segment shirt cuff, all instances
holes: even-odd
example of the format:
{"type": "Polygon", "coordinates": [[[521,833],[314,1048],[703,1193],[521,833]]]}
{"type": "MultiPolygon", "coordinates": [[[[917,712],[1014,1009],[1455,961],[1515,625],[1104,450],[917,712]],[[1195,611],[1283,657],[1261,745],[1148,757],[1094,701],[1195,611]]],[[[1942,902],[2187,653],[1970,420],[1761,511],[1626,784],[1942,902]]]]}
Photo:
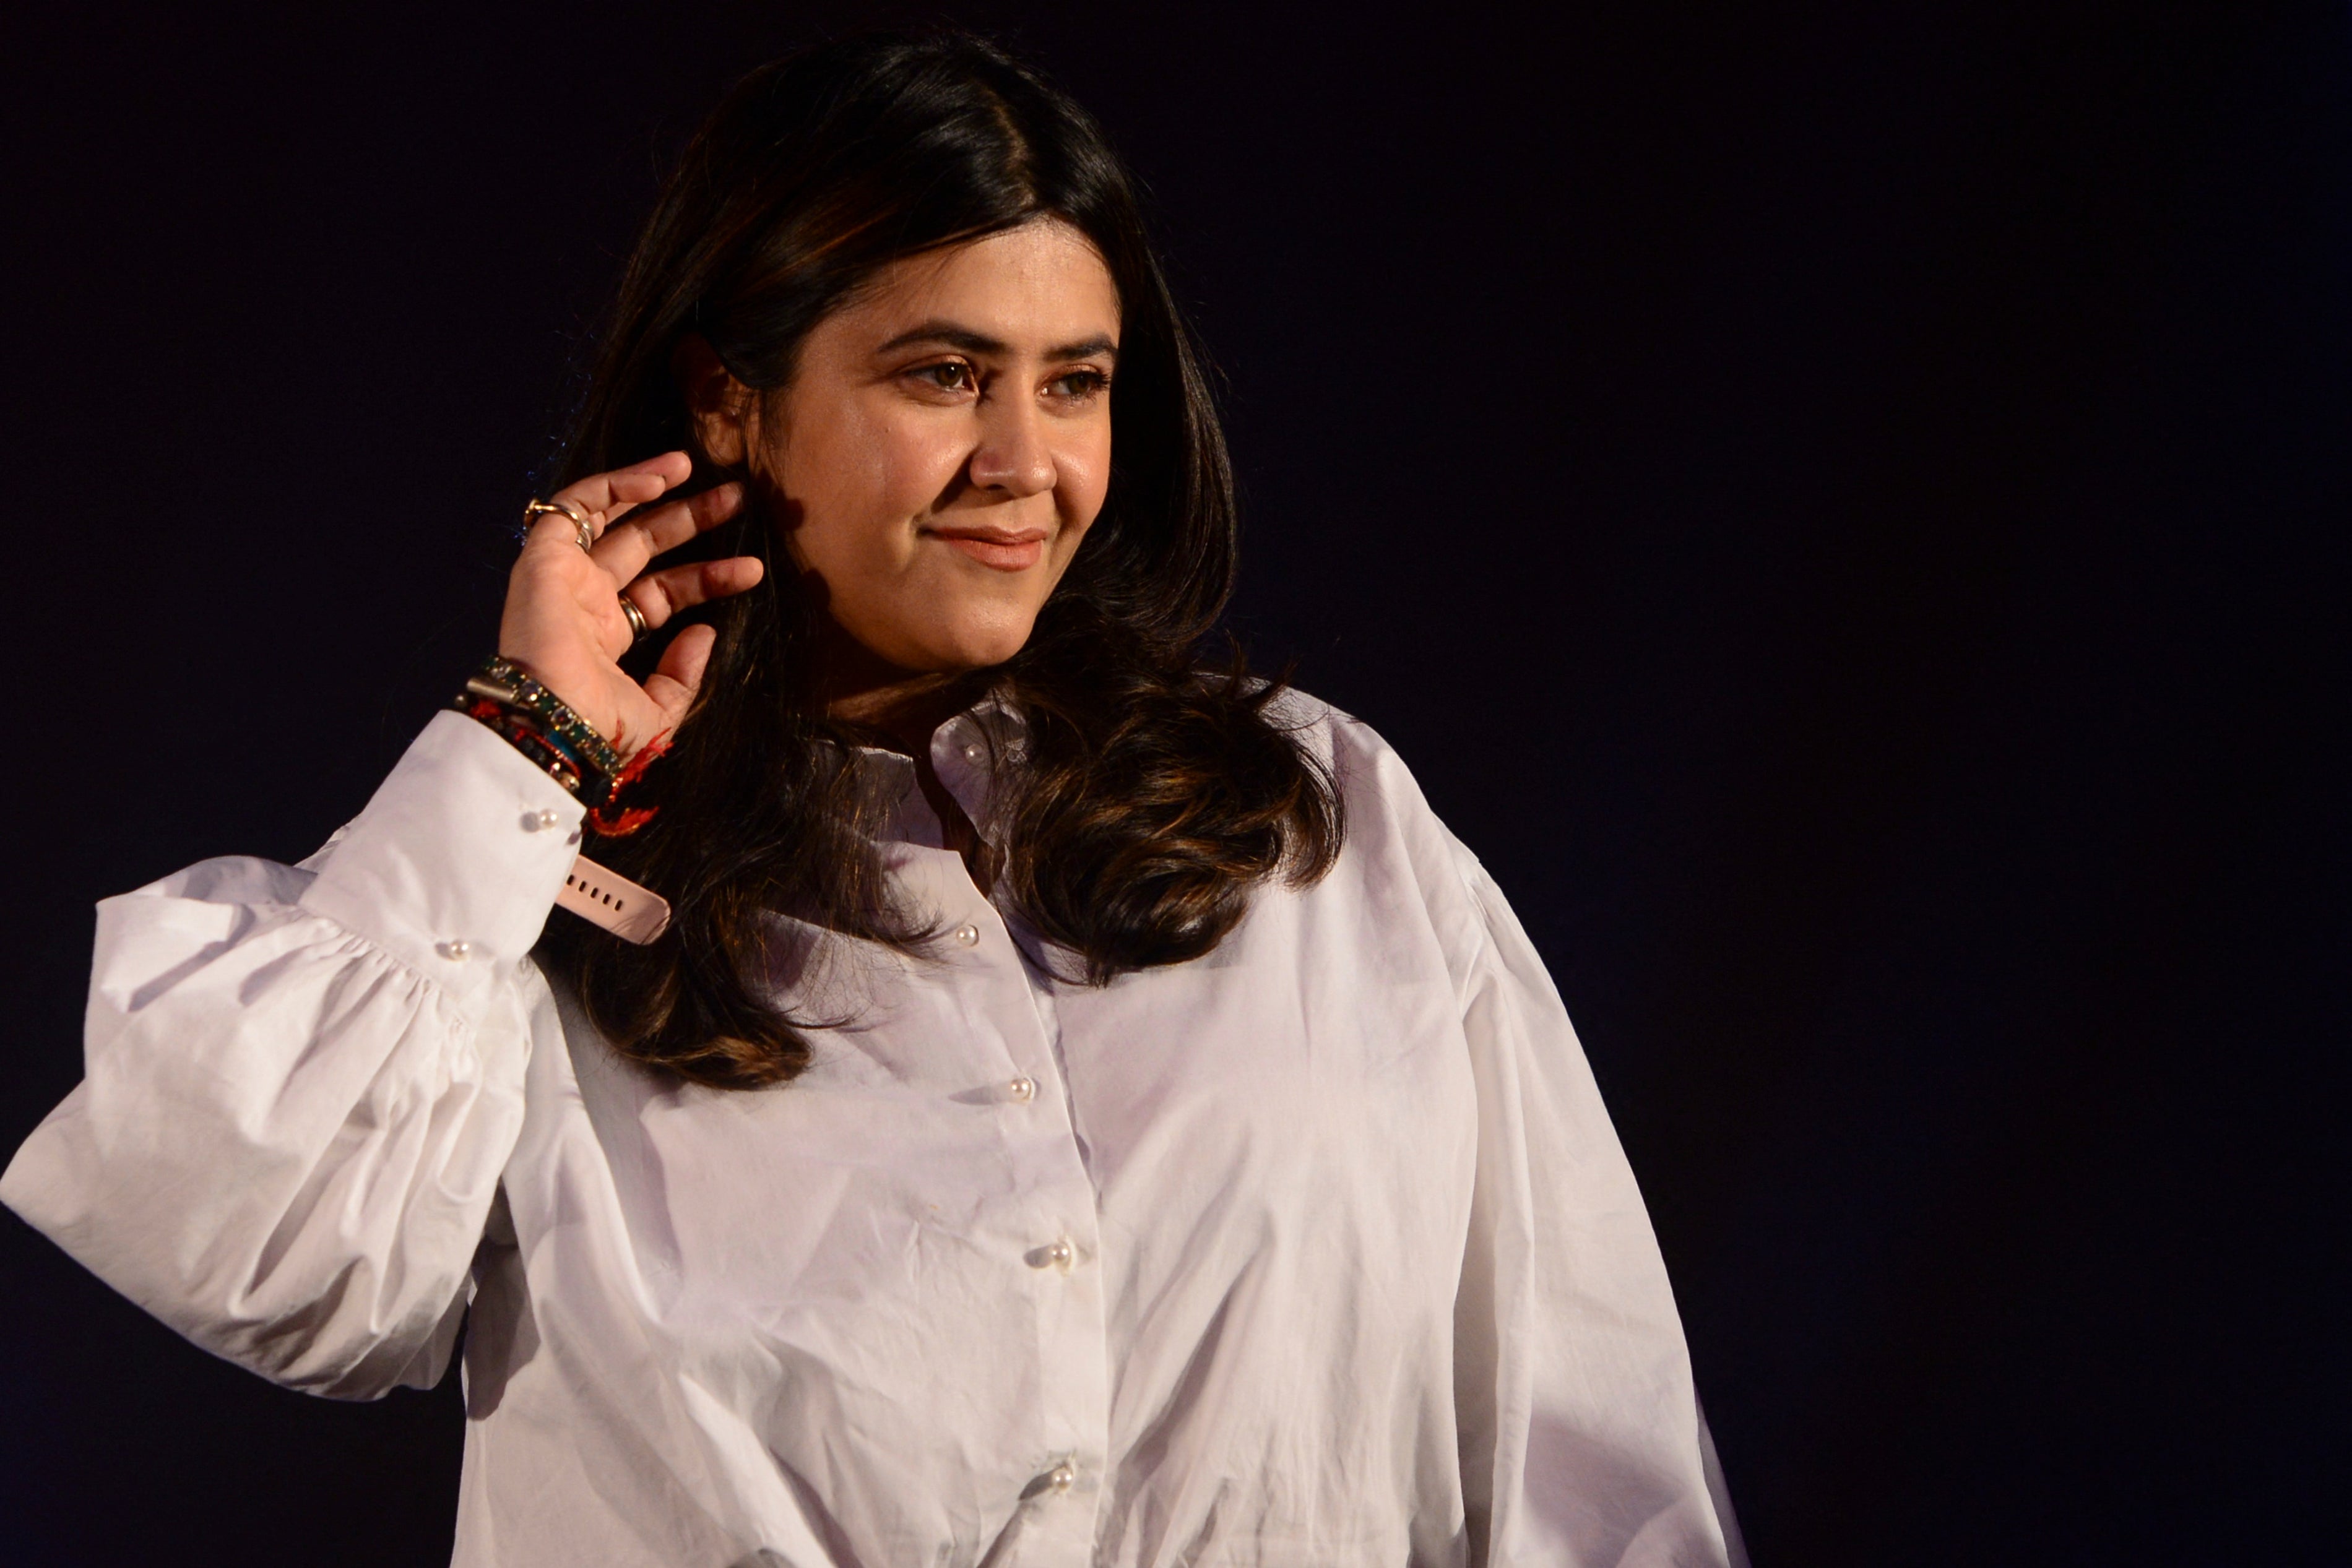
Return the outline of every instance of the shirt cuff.
{"type": "Polygon", "coordinates": [[[535,943],[578,852],[583,808],[577,800],[491,730],[451,710],[435,716],[341,839],[299,901],[304,908],[336,921],[455,992],[484,993],[497,975],[511,971],[535,943]]]}

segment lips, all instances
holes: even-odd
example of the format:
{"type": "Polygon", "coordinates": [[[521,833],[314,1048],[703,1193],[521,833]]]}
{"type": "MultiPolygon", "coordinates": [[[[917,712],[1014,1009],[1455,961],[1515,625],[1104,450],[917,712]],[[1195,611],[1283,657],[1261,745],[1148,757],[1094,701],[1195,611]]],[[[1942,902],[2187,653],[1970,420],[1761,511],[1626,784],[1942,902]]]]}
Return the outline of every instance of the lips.
{"type": "Polygon", "coordinates": [[[970,527],[926,528],[923,532],[995,571],[1016,572],[1034,566],[1041,558],[1048,531],[1043,528],[1006,529],[970,527]]]}

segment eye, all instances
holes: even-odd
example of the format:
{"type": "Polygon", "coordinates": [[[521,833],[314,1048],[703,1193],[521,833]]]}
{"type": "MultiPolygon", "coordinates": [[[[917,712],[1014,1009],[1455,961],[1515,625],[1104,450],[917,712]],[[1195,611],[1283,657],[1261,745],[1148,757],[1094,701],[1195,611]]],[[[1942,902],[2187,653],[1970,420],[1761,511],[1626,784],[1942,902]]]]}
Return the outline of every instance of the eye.
{"type": "Polygon", "coordinates": [[[939,361],[913,368],[904,373],[928,388],[953,393],[977,391],[977,375],[970,363],[959,360],[939,361]]]}
{"type": "Polygon", "coordinates": [[[1109,384],[1109,377],[1102,371],[1090,368],[1082,368],[1065,372],[1048,382],[1047,389],[1052,395],[1067,401],[1083,402],[1107,390],[1109,384]]]}

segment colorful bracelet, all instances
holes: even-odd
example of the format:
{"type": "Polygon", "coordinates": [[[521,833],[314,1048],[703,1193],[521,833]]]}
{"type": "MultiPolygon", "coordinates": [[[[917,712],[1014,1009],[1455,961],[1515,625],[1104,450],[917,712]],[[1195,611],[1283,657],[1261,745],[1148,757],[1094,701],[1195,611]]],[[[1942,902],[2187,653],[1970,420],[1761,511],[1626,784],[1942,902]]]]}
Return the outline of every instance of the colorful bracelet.
{"type": "Polygon", "coordinates": [[[599,807],[608,800],[624,775],[623,762],[609,743],[575,712],[518,665],[494,655],[466,684],[450,706],[490,727],[588,805],[599,807]]]}

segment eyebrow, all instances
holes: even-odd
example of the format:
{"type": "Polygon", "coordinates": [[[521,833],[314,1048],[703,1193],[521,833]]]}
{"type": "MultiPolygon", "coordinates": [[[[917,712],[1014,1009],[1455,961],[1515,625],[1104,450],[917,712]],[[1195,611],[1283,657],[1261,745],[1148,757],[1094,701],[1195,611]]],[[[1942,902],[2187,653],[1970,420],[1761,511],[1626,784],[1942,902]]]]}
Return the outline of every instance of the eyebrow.
{"type": "MultiPolygon", "coordinates": [[[[973,354],[1003,356],[1011,351],[1006,342],[944,320],[933,320],[925,322],[889,340],[874,350],[878,357],[918,343],[938,343],[973,354]]],[[[1044,358],[1059,361],[1099,356],[1117,359],[1117,346],[1108,335],[1099,335],[1048,349],[1044,358]]]]}

